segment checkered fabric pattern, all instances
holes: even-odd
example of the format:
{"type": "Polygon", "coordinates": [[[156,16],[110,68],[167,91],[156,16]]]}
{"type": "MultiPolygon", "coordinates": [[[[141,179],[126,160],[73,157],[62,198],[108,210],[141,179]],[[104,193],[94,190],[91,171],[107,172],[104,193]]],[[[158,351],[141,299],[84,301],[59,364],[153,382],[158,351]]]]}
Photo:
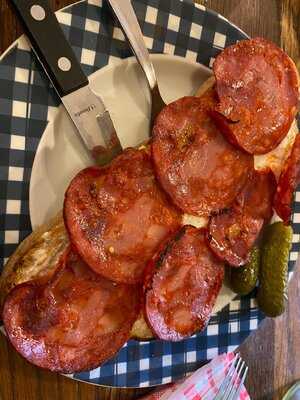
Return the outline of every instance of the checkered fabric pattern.
{"type": "MultiPolygon", "coordinates": [[[[235,356],[233,352],[229,352],[218,356],[204,366],[198,369],[187,378],[179,381],[166,387],[160,388],[152,392],[141,399],[142,400],[203,400],[203,399],[210,400],[215,399],[218,394],[225,379],[228,375],[233,362],[234,362],[235,356]]],[[[250,400],[250,398],[244,385],[243,384],[236,400],[250,400]]],[[[235,376],[238,380],[240,382],[235,372],[235,376]]]]}
{"type": "MultiPolygon", "coordinates": [[[[27,41],[23,36],[5,55],[0,63],[0,257],[1,267],[16,248],[17,244],[31,232],[29,213],[29,182],[34,156],[40,139],[48,122],[54,119],[59,100],[29,48],[27,41]]],[[[95,370],[83,373],[75,374],[74,378],[97,384],[124,387],[145,387],[175,381],[217,355],[234,349],[257,327],[263,316],[256,307],[253,294],[246,297],[235,299],[219,313],[213,315],[205,331],[179,343],[164,342],[159,340],[145,342],[129,341],[120,351],[116,357],[95,370]]],[[[216,55],[225,47],[247,36],[221,16],[189,1],[173,0],[133,0],[133,4],[141,26],[147,46],[151,52],[175,54],[211,67],[216,55]]],[[[116,59],[125,58],[132,55],[121,31],[114,21],[106,3],[99,0],[88,0],[76,4],[58,13],[57,17],[87,76],[116,59]]],[[[297,193],[295,204],[293,246],[290,257],[290,271],[297,257],[299,249],[300,221],[300,193],[297,193]]]]}

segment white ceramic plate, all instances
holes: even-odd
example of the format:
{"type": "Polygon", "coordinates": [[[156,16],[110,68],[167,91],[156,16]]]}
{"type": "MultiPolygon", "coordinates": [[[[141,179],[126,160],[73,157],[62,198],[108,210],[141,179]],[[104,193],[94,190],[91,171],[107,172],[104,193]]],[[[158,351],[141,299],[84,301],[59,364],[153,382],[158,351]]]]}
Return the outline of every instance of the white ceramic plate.
{"type": "MultiPolygon", "coordinates": [[[[60,106],[56,116],[46,129],[40,141],[36,154],[33,166],[30,184],[30,216],[33,229],[45,222],[58,211],[62,208],[65,191],[70,181],[78,171],[93,163],[79,139],[76,129],[62,106],[60,106]]],[[[123,147],[135,146],[149,138],[150,97],[149,90],[144,76],[134,57],[125,60],[119,61],[96,72],[90,78],[91,85],[96,94],[101,95],[110,113],[123,147]]],[[[180,57],[156,54],[151,56],[158,78],[159,84],[164,100],[168,103],[186,95],[193,95],[201,85],[212,74],[209,69],[180,57]]],[[[230,302],[235,294],[224,285],[213,311],[218,311],[230,302]]]]}
{"type": "MultiPolygon", "coordinates": [[[[3,216],[3,232],[2,257],[9,256],[19,241],[29,233],[30,229],[27,206],[28,173],[32,171],[32,155],[43,132],[47,117],[51,121],[44,135],[36,158],[31,185],[31,216],[34,227],[61,207],[64,188],[75,173],[91,161],[76,139],[74,129],[63,111],[53,107],[56,103],[47,81],[43,77],[23,35],[5,54],[4,60],[0,65],[2,79],[1,94],[5,101],[0,111],[1,126],[6,127],[3,132],[5,158],[1,167],[5,177],[0,205],[0,212],[3,216]],[[20,86],[29,95],[20,102],[20,86]],[[44,95],[48,92],[50,97],[44,95]]],[[[147,342],[130,340],[113,359],[93,370],[74,374],[72,378],[95,384],[122,387],[147,387],[171,382],[183,377],[205,362],[222,352],[231,351],[241,344],[249,334],[255,330],[264,317],[255,304],[255,292],[246,297],[236,298],[220,313],[213,315],[206,330],[178,343],[166,342],[158,339],[147,342]]],[[[152,51],[180,54],[190,60],[197,60],[211,66],[216,55],[225,47],[248,36],[222,16],[188,0],[157,1],[149,0],[132,0],[133,5],[137,8],[146,43],[152,51]]],[[[113,26],[109,10],[101,0],[84,0],[79,4],[72,5],[66,12],[58,12],[57,16],[71,45],[76,49],[76,54],[87,74],[118,58],[127,56],[131,53],[117,26],[113,26]]],[[[131,96],[128,92],[121,96],[121,86],[128,87],[128,77],[110,73],[110,80],[100,79],[106,71],[101,69],[93,76],[95,90],[113,101],[109,106],[115,120],[120,119],[119,127],[127,141],[134,141],[132,120],[137,105],[118,101],[131,96]],[[121,116],[131,109],[123,122],[121,116]],[[110,84],[119,80],[118,86],[110,84]]],[[[199,64],[189,64],[186,59],[176,59],[172,57],[172,61],[161,66],[159,61],[155,62],[156,69],[164,69],[158,74],[165,97],[171,94],[170,99],[192,93],[203,79],[199,64]]],[[[293,246],[290,255],[289,267],[291,271],[298,255],[299,224],[300,218],[299,190],[294,203],[293,246]]],[[[217,301],[217,309],[230,301],[224,287],[217,301]]],[[[138,84],[132,96],[139,102],[140,98],[140,88],[138,84]]],[[[146,126],[146,119],[140,114],[141,126],[146,126]]],[[[272,159],[282,160],[281,154],[285,153],[283,147],[278,159],[273,153],[272,159]]],[[[147,132],[141,129],[139,133],[145,138],[147,132]]],[[[139,107],[147,114],[147,109],[138,103],[139,107]]]]}
{"type": "MultiPolygon", "coordinates": [[[[64,193],[70,181],[79,170],[93,163],[81,142],[74,126],[64,108],[60,105],[56,117],[48,125],[40,141],[36,154],[32,170],[30,185],[30,215],[32,227],[35,228],[45,222],[62,207],[64,193]]],[[[134,57],[119,61],[96,72],[90,78],[91,88],[102,97],[111,115],[123,148],[137,145],[149,137],[150,96],[146,81],[142,71],[134,57]]],[[[211,74],[209,69],[180,57],[156,54],[151,57],[157,72],[158,79],[163,98],[168,103],[185,95],[192,95],[211,74]]]]}

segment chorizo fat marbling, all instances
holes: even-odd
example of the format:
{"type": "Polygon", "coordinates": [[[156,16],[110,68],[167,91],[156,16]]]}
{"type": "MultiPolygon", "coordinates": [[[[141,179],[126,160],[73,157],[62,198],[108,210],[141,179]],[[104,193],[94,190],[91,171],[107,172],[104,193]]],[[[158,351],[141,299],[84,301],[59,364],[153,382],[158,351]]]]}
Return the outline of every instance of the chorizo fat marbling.
{"type": "Polygon", "coordinates": [[[225,261],[230,265],[236,267],[243,265],[248,261],[250,251],[254,244],[260,232],[264,222],[262,218],[254,218],[235,209],[228,209],[230,210],[225,210],[220,214],[212,217],[209,224],[209,240],[212,251],[221,259],[225,261]]]}
{"type": "Polygon", "coordinates": [[[150,157],[145,150],[127,149],[107,167],[90,167],[80,172],[72,181],[65,195],[64,212],[65,222],[70,235],[70,239],[84,261],[96,272],[114,281],[134,284],[142,279],[144,267],[151,257],[162,240],[179,227],[181,220],[180,213],[173,207],[163,191],[159,188],[155,180],[150,157]]]}
{"type": "Polygon", "coordinates": [[[214,256],[207,243],[205,228],[200,230],[191,226],[184,226],[162,246],[160,250],[149,264],[146,270],[145,285],[145,311],[148,322],[154,333],[160,338],[165,340],[178,341],[206,327],[216,299],[222,285],[224,274],[224,265],[214,256]]]}
{"type": "Polygon", "coordinates": [[[300,134],[298,133],[289,156],[285,162],[283,169],[280,176],[274,201],[274,207],[277,214],[281,217],[285,224],[289,224],[291,218],[293,197],[298,185],[300,182],[300,134]]]}
{"type": "Polygon", "coordinates": [[[275,176],[273,172],[270,168],[265,168],[261,170],[253,170],[253,171],[243,189],[237,197],[232,207],[241,211],[246,214],[255,218],[263,218],[267,224],[273,215],[273,200],[276,190],[277,184],[275,176]]]}
{"type": "Polygon", "coordinates": [[[230,205],[245,183],[250,169],[253,167],[253,158],[235,148],[225,140],[210,117],[209,112],[216,103],[215,93],[212,88],[200,98],[194,97],[184,97],[166,106],[158,116],[153,131],[152,154],[158,178],[162,186],[177,206],[187,213],[202,216],[207,216],[230,205]]]}
{"type": "Polygon", "coordinates": [[[141,301],[141,293],[137,287],[114,283],[93,272],[75,253],[68,249],[64,255],[53,278],[46,284],[34,281],[17,286],[9,294],[4,305],[3,316],[4,325],[9,338],[16,350],[30,362],[40,367],[59,372],[70,373],[94,368],[113,356],[129,338],[131,328],[139,313],[141,301]]]}
{"type": "Polygon", "coordinates": [[[232,143],[251,154],[264,154],[275,148],[287,134],[297,111],[299,95],[299,87],[297,70],[292,60],[283,51],[270,41],[260,38],[249,40],[243,40],[234,45],[228,47],[218,55],[213,65],[213,70],[216,80],[216,88],[219,100],[214,117],[222,131],[232,143]]]}
{"type": "Polygon", "coordinates": [[[209,224],[209,241],[212,251],[221,259],[227,261],[230,265],[238,267],[245,264],[249,258],[250,251],[259,235],[264,224],[269,222],[273,213],[272,206],[274,194],[276,190],[276,180],[273,173],[269,168],[261,171],[257,171],[253,170],[252,174],[242,191],[237,197],[232,207],[211,218],[209,224]]]}

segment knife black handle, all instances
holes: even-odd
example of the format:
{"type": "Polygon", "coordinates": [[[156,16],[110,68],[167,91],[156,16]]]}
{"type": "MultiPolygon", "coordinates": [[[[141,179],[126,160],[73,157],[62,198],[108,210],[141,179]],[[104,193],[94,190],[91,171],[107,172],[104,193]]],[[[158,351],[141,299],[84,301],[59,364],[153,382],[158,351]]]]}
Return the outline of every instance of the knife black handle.
{"type": "Polygon", "coordinates": [[[26,33],[30,40],[32,48],[38,57],[59,95],[61,97],[89,83],[82,69],[57,20],[47,0],[10,0],[24,26],[26,33]]]}

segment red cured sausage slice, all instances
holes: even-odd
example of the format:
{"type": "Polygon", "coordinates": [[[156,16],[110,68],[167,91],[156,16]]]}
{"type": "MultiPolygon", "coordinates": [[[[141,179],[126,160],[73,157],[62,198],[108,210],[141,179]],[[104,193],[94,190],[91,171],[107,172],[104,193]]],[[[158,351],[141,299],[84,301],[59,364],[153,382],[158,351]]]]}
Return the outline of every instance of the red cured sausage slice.
{"type": "Polygon", "coordinates": [[[249,253],[262,228],[264,221],[262,218],[255,218],[245,213],[240,212],[234,209],[230,209],[222,212],[222,213],[211,218],[209,225],[210,245],[212,250],[220,259],[228,262],[231,266],[238,267],[245,264],[249,259],[249,253]]]}
{"type": "Polygon", "coordinates": [[[206,216],[230,205],[245,183],[249,172],[253,166],[253,158],[235,148],[223,138],[209,115],[209,111],[217,104],[214,90],[210,90],[200,98],[194,97],[184,97],[165,107],[157,118],[153,131],[152,154],[158,178],[162,186],[177,206],[187,213],[206,216]]]}
{"type": "Polygon", "coordinates": [[[181,217],[177,210],[171,205],[165,195],[156,184],[150,157],[146,151],[142,150],[127,149],[106,168],[90,167],[80,172],[72,181],[66,193],[64,207],[65,222],[72,242],[83,259],[94,271],[114,281],[134,284],[142,279],[144,267],[152,256],[161,241],[179,227],[181,217]]]}
{"type": "Polygon", "coordinates": [[[112,357],[129,338],[131,328],[139,312],[141,293],[137,287],[114,283],[96,274],[72,252],[67,251],[55,276],[46,285],[34,281],[17,286],[9,294],[4,305],[3,320],[9,338],[13,345],[20,354],[33,364],[54,371],[69,373],[92,369],[112,357]]]}
{"type": "Polygon", "coordinates": [[[296,114],[299,95],[299,87],[297,70],[292,60],[279,48],[273,43],[261,38],[241,41],[234,45],[228,47],[218,55],[214,63],[213,68],[216,80],[216,88],[220,101],[214,116],[222,131],[232,143],[252,154],[264,154],[275,148],[286,135],[296,114]]]}
{"type": "Polygon", "coordinates": [[[250,251],[264,224],[270,220],[273,214],[272,206],[273,202],[273,198],[276,190],[276,180],[273,172],[269,169],[258,171],[253,170],[250,178],[230,210],[225,210],[218,215],[212,217],[209,224],[209,240],[211,248],[216,255],[221,259],[226,261],[233,266],[240,266],[244,264],[248,261],[250,251]]]}
{"type": "Polygon", "coordinates": [[[285,224],[289,224],[291,217],[291,206],[294,194],[298,185],[300,182],[300,134],[298,134],[293,145],[291,152],[285,163],[278,182],[277,191],[274,200],[274,207],[278,215],[281,217],[285,224]]]}
{"type": "Polygon", "coordinates": [[[234,208],[255,218],[263,218],[267,222],[270,220],[273,214],[273,201],[276,190],[277,184],[275,176],[271,169],[267,168],[263,170],[254,170],[242,191],[237,197],[233,206],[234,208]]]}
{"type": "Polygon", "coordinates": [[[224,265],[213,254],[210,250],[206,240],[206,229],[199,230],[191,226],[185,226],[166,243],[148,265],[146,272],[145,286],[146,298],[145,311],[150,326],[155,334],[160,338],[166,340],[177,341],[189,336],[198,330],[204,329],[207,324],[217,296],[222,285],[224,274],[224,265]]]}

